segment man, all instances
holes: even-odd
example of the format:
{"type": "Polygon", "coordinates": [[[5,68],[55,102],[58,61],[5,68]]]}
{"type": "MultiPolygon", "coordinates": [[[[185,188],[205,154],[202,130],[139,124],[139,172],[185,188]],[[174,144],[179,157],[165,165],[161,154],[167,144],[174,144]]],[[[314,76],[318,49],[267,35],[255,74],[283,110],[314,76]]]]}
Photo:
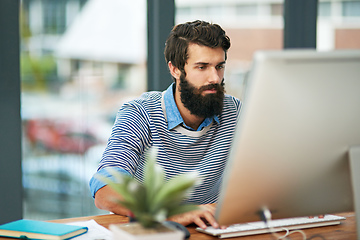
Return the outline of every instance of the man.
{"type": "MultiPolygon", "coordinates": [[[[143,94],[139,98],[124,104],[119,111],[97,172],[108,175],[106,168],[111,167],[119,171],[133,176],[141,182],[143,177],[144,157],[144,152],[152,146],[158,146],[158,162],[165,170],[166,178],[170,178],[178,174],[191,171],[198,171],[203,181],[194,190],[186,201],[200,205],[200,210],[183,214],[170,219],[185,225],[194,223],[203,228],[209,223],[214,227],[219,227],[214,218],[214,204],[218,200],[219,189],[223,172],[229,152],[241,104],[239,100],[231,96],[224,94],[224,71],[230,40],[220,26],[202,21],[195,21],[177,25],[173,28],[166,42],[165,52],[165,58],[174,81],[165,92],[148,92],[143,94]]],[[[128,210],[112,202],[110,197],[119,197],[107,186],[97,180],[93,177],[90,181],[90,186],[97,207],[117,214],[128,215],[128,210]]]]}

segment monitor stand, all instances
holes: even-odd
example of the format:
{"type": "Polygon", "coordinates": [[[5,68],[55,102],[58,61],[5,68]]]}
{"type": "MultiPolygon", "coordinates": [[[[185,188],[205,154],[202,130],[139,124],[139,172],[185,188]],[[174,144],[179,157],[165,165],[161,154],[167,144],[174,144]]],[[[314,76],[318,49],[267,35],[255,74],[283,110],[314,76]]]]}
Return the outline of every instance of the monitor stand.
{"type": "Polygon", "coordinates": [[[349,151],[349,156],[350,168],[352,185],[354,202],[354,207],[356,219],[357,237],[357,239],[360,239],[360,146],[354,146],[356,147],[351,147],[349,151]]]}

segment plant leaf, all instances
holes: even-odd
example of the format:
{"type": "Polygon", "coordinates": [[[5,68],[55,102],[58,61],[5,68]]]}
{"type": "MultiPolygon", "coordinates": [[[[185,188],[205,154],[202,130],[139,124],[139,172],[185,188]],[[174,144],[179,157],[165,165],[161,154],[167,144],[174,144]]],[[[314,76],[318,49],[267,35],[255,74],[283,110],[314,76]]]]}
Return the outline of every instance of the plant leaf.
{"type": "Polygon", "coordinates": [[[154,197],[156,196],[159,190],[163,185],[165,182],[165,174],[163,169],[157,164],[156,165],[157,148],[153,147],[149,152],[147,156],[147,160],[145,168],[144,177],[144,183],[145,187],[147,190],[147,201],[150,206],[152,205],[154,197]]]}
{"type": "Polygon", "coordinates": [[[169,217],[180,214],[185,213],[190,211],[194,211],[199,209],[200,208],[196,205],[188,204],[183,204],[185,205],[176,206],[178,207],[174,208],[169,212],[168,213],[168,217],[169,217]]]}
{"type": "Polygon", "coordinates": [[[121,174],[115,170],[111,171],[112,170],[108,169],[110,174],[117,178],[122,178],[123,182],[124,183],[120,184],[114,181],[109,178],[99,174],[99,175],[94,176],[98,179],[108,185],[124,199],[123,201],[133,204],[137,201],[136,200],[132,194],[131,195],[127,188],[127,187],[129,183],[132,179],[128,176],[123,174],[121,174]]]}
{"type": "Polygon", "coordinates": [[[165,183],[159,191],[154,200],[153,203],[154,204],[160,205],[161,203],[166,201],[166,199],[171,198],[172,195],[175,195],[180,193],[184,193],[184,194],[188,191],[193,187],[197,180],[196,176],[193,174],[183,174],[176,176],[165,183]]]}

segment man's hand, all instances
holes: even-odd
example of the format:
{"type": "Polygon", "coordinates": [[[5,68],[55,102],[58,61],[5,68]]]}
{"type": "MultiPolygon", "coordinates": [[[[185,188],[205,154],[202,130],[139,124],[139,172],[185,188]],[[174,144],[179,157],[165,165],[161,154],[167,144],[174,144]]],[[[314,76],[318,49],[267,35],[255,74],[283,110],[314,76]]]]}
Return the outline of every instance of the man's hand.
{"type": "MultiPolygon", "coordinates": [[[[187,213],[181,214],[174,216],[169,219],[170,221],[174,221],[186,226],[193,223],[200,227],[200,228],[205,229],[209,223],[213,228],[219,228],[219,224],[216,221],[214,217],[216,204],[207,204],[205,205],[199,205],[199,210],[192,211],[187,213]]],[[[226,227],[222,227],[220,228],[224,228],[226,227]]]]}
{"type": "MultiPolygon", "coordinates": [[[[182,214],[177,215],[172,217],[168,220],[177,222],[185,226],[193,223],[200,227],[204,229],[209,225],[215,228],[219,228],[219,224],[216,221],[214,217],[216,204],[207,204],[203,205],[199,205],[199,209],[197,210],[182,214]]],[[[95,195],[95,205],[100,209],[107,210],[116,214],[122,215],[129,216],[130,212],[125,208],[111,200],[117,199],[121,199],[121,196],[119,195],[108,186],[105,186],[97,191],[95,195]]],[[[225,226],[221,226],[221,228],[226,228],[225,226]]]]}

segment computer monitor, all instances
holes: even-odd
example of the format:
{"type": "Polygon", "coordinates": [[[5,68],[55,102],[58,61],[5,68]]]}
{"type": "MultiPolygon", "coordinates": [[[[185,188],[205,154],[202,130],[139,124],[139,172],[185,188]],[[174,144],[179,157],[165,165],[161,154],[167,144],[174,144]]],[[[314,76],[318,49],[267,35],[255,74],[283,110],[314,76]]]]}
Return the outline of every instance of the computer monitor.
{"type": "MultiPolygon", "coordinates": [[[[353,190],[349,162],[349,150],[353,148],[359,159],[360,135],[360,50],[339,50],[328,52],[319,52],[315,50],[283,50],[281,51],[260,51],[255,54],[252,68],[249,74],[247,87],[228,163],[226,167],[215,217],[220,224],[226,225],[260,220],[259,212],[264,208],[269,209],[273,219],[354,211],[353,190]]],[[[356,170],[360,177],[360,166],[356,170]]],[[[356,187],[359,189],[360,180],[356,187]]]]}

